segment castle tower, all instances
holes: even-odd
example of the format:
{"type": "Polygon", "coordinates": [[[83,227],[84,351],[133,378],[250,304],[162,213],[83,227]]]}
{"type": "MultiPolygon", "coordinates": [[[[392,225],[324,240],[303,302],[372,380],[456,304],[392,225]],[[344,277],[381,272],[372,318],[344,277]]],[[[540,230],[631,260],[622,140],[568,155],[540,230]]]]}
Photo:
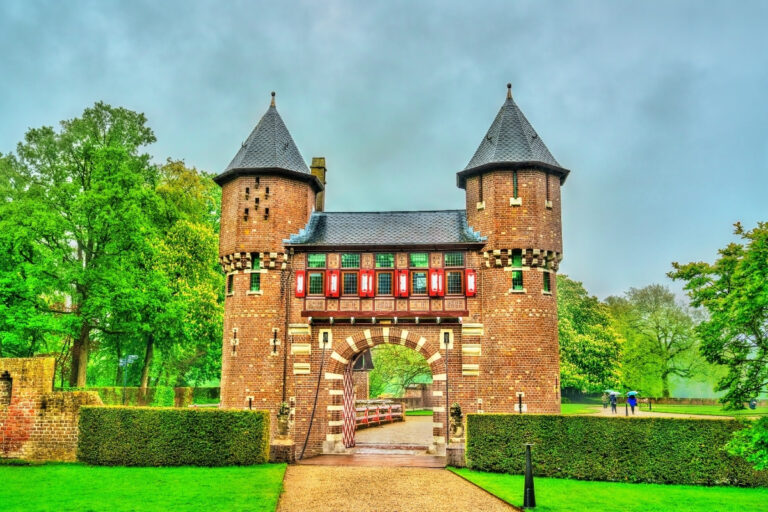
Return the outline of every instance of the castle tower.
{"type": "Polygon", "coordinates": [[[481,313],[485,331],[483,354],[486,358],[484,370],[495,376],[483,382],[477,393],[484,398],[485,412],[512,412],[522,402],[524,412],[560,412],[558,339],[555,274],[562,256],[560,187],[570,172],[557,162],[512,98],[510,83],[507,98],[468,165],[457,174],[457,185],[466,190],[466,209],[469,226],[486,238],[478,277],[485,304],[481,313]]]}
{"type": "Polygon", "coordinates": [[[222,358],[221,407],[267,409],[274,415],[284,397],[284,351],[286,347],[287,316],[291,290],[289,262],[282,241],[305,226],[315,206],[316,194],[323,191],[323,184],[311,173],[276,108],[273,92],[271,105],[223,172],[214,181],[222,187],[222,207],[219,255],[226,277],[226,293],[222,358]]]}

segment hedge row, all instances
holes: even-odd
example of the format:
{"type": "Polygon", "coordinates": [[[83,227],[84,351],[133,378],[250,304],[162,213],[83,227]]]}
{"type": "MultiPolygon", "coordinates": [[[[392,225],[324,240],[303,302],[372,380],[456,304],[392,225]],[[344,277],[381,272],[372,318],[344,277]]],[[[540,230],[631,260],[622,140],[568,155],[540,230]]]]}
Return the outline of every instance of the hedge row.
{"type": "Polygon", "coordinates": [[[117,386],[112,387],[61,388],[57,390],[81,390],[96,391],[105,405],[155,406],[160,407],[186,407],[193,404],[205,404],[218,403],[220,396],[220,387],[214,387],[157,387],[148,387],[143,394],[139,387],[128,387],[124,388],[117,386]],[[123,389],[125,389],[125,402],[123,402],[123,389]]]}
{"type": "Polygon", "coordinates": [[[524,443],[534,443],[533,452],[534,474],[542,476],[590,480],[687,484],[754,486],[768,486],[768,471],[756,471],[743,459],[729,455],[723,448],[735,430],[743,428],[743,424],[732,420],[602,417],[516,414],[468,414],[467,419],[466,458],[468,467],[478,470],[519,474],[524,472],[524,443]]]}
{"type": "Polygon", "coordinates": [[[80,412],[77,456],[80,461],[100,465],[148,466],[179,466],[184,465],[215,466],[260,464],[268,461],[269,449],[269,414],[265,411],[241,411],[237,410],[128,407],[101,407],[83,407],[80,412]]]}

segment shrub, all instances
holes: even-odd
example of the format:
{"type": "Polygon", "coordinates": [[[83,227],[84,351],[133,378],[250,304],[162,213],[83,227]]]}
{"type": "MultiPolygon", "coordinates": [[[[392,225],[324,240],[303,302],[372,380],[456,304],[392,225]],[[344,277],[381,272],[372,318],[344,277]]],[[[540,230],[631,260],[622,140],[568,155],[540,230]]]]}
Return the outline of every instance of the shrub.
{"type": "Polygon", "coordinates": [[[534,443],[534,474],[542,476],[591,480],[689,484],[753,486],[768,486],[768,472],[755,470],[743,459],[729,455],[724,449],[733,432],[743,427],[739,422],[725,420],[663,418],[642,418],[501,414],[468,414],[467,419],[467,439],[466,454],[468,467],[478,470],[519,474],[524,472],[524,443],[534,443]]]}
{"type": "Polygon", "coordinates": [[[193,400],[195,404],[203,404],[218,403],[220,400],[220,387],[198,387],[193,389],[193,400]]]}
{"type": "Polygon", "coordinates": [[[157,407],[174,407],[175,393],[174,388],[165,386],[161,386],[154,388],[154,396],[151,401],[151,405],[157,407]]]}
{"type": "Polygon", "coordinates": [[[194,389],[190,387],[177,387],[173,389],[175,392],[174,407],[187,407],[194,403],[194,389]]]}
{"type": "Polygon", "coordinates": [[[104,465],[147,466],[178,466],[182,465],[215,466],[260,464],[268,461],[269,445],[269,413],[265,411],[251,411],[208,409],[181,409],[113,406],[109,407],[83,407],[80,413],[78,447],[78,459],[86,463],[104,465]]]}

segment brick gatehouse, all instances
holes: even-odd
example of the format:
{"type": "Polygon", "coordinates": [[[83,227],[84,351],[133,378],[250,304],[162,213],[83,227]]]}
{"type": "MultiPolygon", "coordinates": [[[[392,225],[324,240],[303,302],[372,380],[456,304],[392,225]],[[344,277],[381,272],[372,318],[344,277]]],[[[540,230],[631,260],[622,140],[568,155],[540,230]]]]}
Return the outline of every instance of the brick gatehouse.
{"type": "Polygon", "coordinates": [[[268,409],[274,420],[282,400],[291,406],[290,436],[300,451],[315,409],[306,455],[342,450],[344,372],[359,354],[380,343],[402,344],[422,353],[431,366],[434,383],[433,441],[440,452],[446,443],[446,404],[460,403],[464,412],[515,412],[522,401],[523,412],[560,412],[558,341],[555,274],[562,257],[560,188],[569,173],[553,157],[507,91],[507,98],[468,165],[456,175],[457,186],[466,191],[465,210],[386,212],[324,212],[326,170],[324,158],[314,158],[309,169],[275,107],[274,101],[223,173],[214,179],[222,188],[220,260],[227,277],[221,388],[222,407],[268,409]]]}

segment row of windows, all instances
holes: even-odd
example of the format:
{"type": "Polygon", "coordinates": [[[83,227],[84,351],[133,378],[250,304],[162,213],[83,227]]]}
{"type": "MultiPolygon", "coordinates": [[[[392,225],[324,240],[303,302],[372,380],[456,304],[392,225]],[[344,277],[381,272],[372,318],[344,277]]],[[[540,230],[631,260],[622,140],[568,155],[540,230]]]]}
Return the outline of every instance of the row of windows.
{"type": "MultiPolygon", "coordinates": [[[[409,264],[410,268],[429,268],[429,253],[423,252],[409,253],[409,264]]],[[[444,253],[445,267],[464,267],[464,252],[456,251],[444,253]]],[[[341,253],[341,268],[345,269],[360,268],[360,253],[341,253]]],[[[375,253],[375,268],[394,268],[394,253],[375,253]]],[[[326,254],[318,253],[310,253],[307,257],[307,264],[308,268],[326,268],[326,254]]]]}
{"type": "MultiPolygon", "coordinates": [[[[387,296],[393,295],[393,271],[376,271],[375,290],[376,295],[387,296]]],[[[464,291],[463,271],[446,271],[446,295],[462,295],[464,291]]],[[[410,285],[411,295],[427,295],[427,273],[423,271],[412,271],[410,275],[410,285]]],[[[342,272],[342,295],[355,296],[359,293],[359,276],[357,272],[342,272]]],[[[324,295],[324,272],[310,272],[308,278],[308,289],[309,295],[324,295]]],[[[512,289],[522,291],[524,287],[523,282],[523,272],[515,269],[512,273],[512,289]]],[[[261,274],[253,271],[250,275],[250,292],[260,291],[260,280],[261,274]]],[[[543,292],[551,292],[551,276],[549,272],[543,272],[543,292]]],[[[227,293],[233,293],[233,273],[227,276],[227,293]]]]}
{"type": "MultiPolygon", "coordinates": [[[[446,288],[446,295],[464,295],[464,272],[459,270],[449,270],[445,272],[446,288]]],[[[382,296],[393,296],[393,271],[377,271],[375,277],[375,294],[382,296]]],[[[341,277],[342,288],[340,293],[344,296],[357,296],[359,292],[359,272],[342,272],[341,277]]],[[[427,295],[427,271],[410,271],[410,295],[427,295]]],[[[325,295],[325,272],[319,271],[308,271],[308,285],[307,290],[309,295],[325,295]]]]}

